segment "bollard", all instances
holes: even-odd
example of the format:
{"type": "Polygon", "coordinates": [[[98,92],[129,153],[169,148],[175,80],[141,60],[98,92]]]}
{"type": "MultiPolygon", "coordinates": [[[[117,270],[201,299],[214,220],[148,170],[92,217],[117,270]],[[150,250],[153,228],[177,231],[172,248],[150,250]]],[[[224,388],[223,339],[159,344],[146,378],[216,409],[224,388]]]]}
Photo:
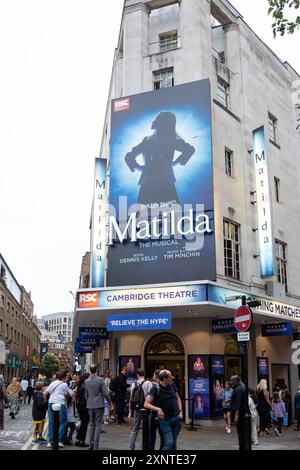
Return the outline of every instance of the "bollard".
{"type": "Polygon", "coordinates": [[[61,405],[57,404],[53,404],[52,407],[54,421],[53,428],[53,437],[52,450],[59,450],[59,428],[60,422],[59,415],[61,407],[61,405]]]}
{"type": "Polygon", "coordinates": [[[149,418],[149,411],[146,409],[144,408],[139,411],[142,413],[142,450],[149,450],[149,418]]]}

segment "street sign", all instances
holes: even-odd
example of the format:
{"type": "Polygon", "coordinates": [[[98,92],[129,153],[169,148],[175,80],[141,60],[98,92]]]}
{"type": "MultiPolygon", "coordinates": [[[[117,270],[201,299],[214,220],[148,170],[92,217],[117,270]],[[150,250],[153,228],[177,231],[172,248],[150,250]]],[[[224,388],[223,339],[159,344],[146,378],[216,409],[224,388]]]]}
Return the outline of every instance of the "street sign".
{"type": "Polygon", "coordinates": [[[243,342],[250,341],[250,332],[240,332],[237,334],[237,338],[239,342],[243,342]]]}
{"type": "Polygon", "coordinates": [[[252,321],[253,317],[251,309],[247,306],[246,305],[242,305],[235,311],[234,320],[235,327],[237,331],[241,332],[245,332],[249,330],[252,324],[252,321]]]}

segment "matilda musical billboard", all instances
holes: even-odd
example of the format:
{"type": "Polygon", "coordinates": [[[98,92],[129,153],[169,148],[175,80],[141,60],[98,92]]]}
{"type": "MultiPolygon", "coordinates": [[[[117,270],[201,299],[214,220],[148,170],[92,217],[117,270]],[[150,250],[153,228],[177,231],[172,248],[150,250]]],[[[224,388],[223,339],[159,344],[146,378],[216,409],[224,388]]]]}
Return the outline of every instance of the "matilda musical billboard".
{"type": "Polygon", "coordinates": [[[110,153],[109,213],[108,222],[108,261],[107,286],[136,285],[199,280],[203,279],[216,280],[215,255],[214,216],[212,169],[211,101],[209,80],[202,80],[186,84],[113,100],[112,107],[110,153]]]}

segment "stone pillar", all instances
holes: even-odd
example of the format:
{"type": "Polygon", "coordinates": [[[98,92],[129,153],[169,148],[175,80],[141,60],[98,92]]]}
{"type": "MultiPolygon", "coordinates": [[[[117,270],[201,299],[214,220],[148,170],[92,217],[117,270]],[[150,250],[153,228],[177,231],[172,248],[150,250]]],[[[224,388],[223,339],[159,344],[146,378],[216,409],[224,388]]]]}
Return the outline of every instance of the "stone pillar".
{"type": "Polygon", "coordinates": [[[126,7],[125,9],[124,28],[124,51],[123,62],[124,66],[123,81],[123,96],[139,93],[143,92],[143,59],[148,53],[149,16],[150,10],[143,2],[140,2],[126,7]]]}

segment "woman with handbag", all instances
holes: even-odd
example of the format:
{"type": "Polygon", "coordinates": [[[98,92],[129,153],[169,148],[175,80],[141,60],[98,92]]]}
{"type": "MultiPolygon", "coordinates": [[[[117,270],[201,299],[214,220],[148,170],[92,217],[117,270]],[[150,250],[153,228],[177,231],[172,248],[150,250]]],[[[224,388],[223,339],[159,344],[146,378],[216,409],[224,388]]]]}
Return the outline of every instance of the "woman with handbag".
{"type": "Polygon", "coordinates": [[[4,409],[9,407],[9,400],[7,394],[6,388],[5,387],[3,375],[0,375],[0,430],[4,430],[4,409]]]}
{"type": "Polygon", "coordinates": [[[8,396],[9,400],[11,403],[11,410],[10,415],[12,419],[15,419],[15,417],[18,413],[20,408],[20,399],[22,396],[22,389],[16,377],[15,376],[12,380],[11,384],[8,386],[7,391],[8,396]]]}

